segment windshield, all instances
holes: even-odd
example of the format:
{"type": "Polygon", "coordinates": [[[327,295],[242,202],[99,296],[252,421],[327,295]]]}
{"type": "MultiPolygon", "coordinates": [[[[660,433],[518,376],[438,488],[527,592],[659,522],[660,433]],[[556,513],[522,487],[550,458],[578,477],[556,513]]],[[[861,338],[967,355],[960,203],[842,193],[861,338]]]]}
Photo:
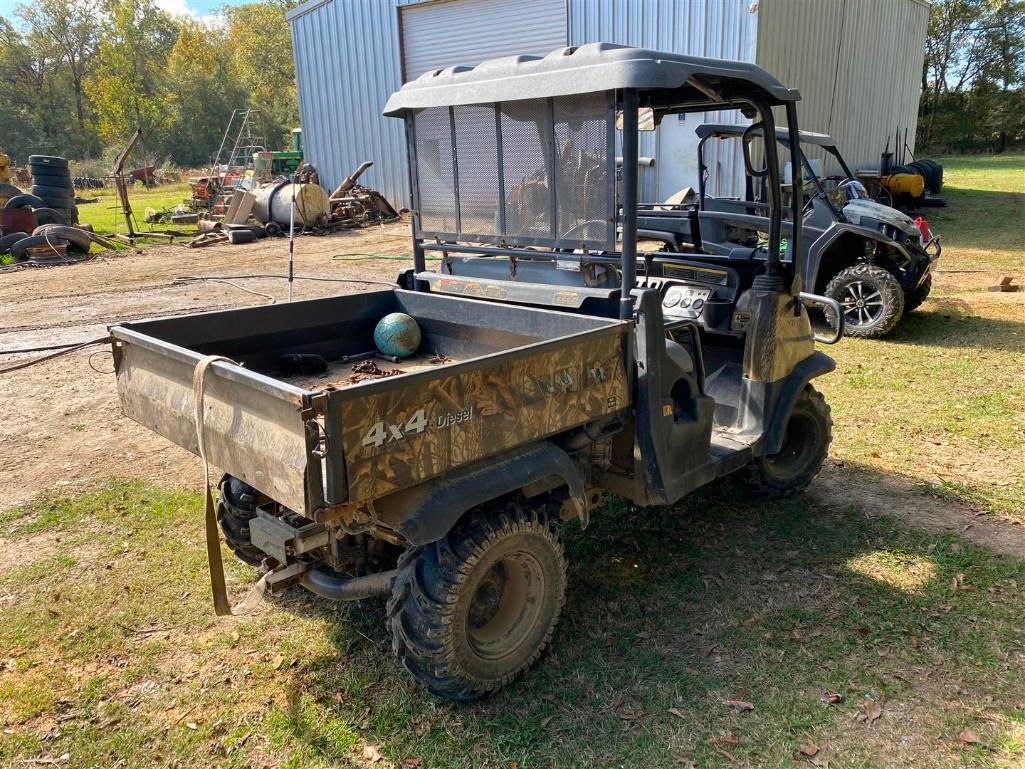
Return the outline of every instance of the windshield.
{"type": "Polygon", "coordinates": [[[827,193],[830,200],[837,208],[842,208],[848,203],[855,200],[867,200],[871,199],[864,185],[858,180],[849,179],[838,184],[836,188],[827,193]]]}

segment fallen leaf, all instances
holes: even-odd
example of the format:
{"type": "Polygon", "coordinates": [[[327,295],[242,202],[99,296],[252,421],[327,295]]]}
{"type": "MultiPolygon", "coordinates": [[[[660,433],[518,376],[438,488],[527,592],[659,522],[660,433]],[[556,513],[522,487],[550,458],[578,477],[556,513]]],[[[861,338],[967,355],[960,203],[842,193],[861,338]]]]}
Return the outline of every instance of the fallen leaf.
{"type": "Polygon", "coordinates": [[[195,722],[188,722],[186,725],[188,729],[192,730],[194,731],[198,729],[198,724],[195,722]]]}
{"type": "Polygon", "coordinates": [[[814,766],[824,769],[829,766],[829,759],[821,752],[810,758],[810,763],[814,766]]]}
{"type": "Polygon", "coordinates": [[[832,705],[841,703],[843,700],[843,695],[839,693],[826,690],[821,699],[827,704],[832,705]]]}
{"type": "Polygon", "coordinates": [[[731,745],[739,745],[740,741],[739,737],[733,732],[731,730],[725,732],[720,739],[721,742],[731,745]]]}
{"type": "Polygon", "coordinates": [[[283,655],[277,655],[273,660],[272,664],[272,668],[276,670],[281,668],[283,664],[285,659],[283,655]]]}
{"type": "Polygon", "coordinates": [[[726,705],[741,711],[752,711],[756,708],[752,702],[730,699],[725,701],[726,705]]]}
{"type": "Polygon", "coordinates": [[[686,719],[686,715],[680,708],[673,707],[668,710],[669,713],[678,717],[682,719],[686,719]]]}
{"type": "Polygon", "coordinates": [[[421,765],[420,759],[416,757],[407,757],[402,760],[402,764],[401,764],[404,769],[420,769],[421,765]]]}
{"type": "Polygon", "coordinates": [[[543,718],[540,723],[541,728],[546,728],[549,724],[554,718],[554,715],[543,718]]]}
{"type": "Polygon", "coordinates": [[[965,729],[958,735],[957,739],[962,743],[972,745],[981,744],[981,739],[975,732],[969,729],[965,729]]]}
{"type": "Polygon", "coordinates": [[[383,757],[376,746],[372,744],[366,744],[363,749],[363,757],[372,764],[382,761],[383,757]]]}
{"type": "Polygon", "coordinates": [[[814,741],[810,740],[799,746],[799,752],[806,757],[812,757],[820,752],[819,746],[814,741]]]}
{"type": "Polygon", "coordinates": [[[864,721],[865,719],[869,725],[873,724],[883,715],[883,705],[882,701],[867,700],[863,706],[864,721]]]}

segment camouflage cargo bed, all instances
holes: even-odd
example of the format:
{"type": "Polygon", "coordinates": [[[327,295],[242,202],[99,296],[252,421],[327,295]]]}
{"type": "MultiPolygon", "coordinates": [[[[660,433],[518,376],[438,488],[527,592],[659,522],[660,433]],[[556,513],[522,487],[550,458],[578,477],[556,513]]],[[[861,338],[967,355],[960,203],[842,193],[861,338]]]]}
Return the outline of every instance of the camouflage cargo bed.
{"type": "Polygon", "coordinates": [[[374,499],[474,462],[618,412],[629,406],[627,322],[557,311],[491,303],[433,293],[393,290],[131,323],[113,327],[118,385],[123,407],[128,416],[196,454],[193,372],[203,356],[218,355],[231,360],[210,365],[204,381],[204,435],[209,462],[306,516],[325,506],[374,499]],[[373,328],[381,317],[398,310],[417,319],[424,337],[418,356],[399,362],[369,359],[380,371],[401,370],[401,375],[373,376],[352,383],[353,365],[340,360],[373,350],[373,328]],[[282,359],[297,355],[318,355],[331,363],[325,375],[283,374],[282,359]]]}

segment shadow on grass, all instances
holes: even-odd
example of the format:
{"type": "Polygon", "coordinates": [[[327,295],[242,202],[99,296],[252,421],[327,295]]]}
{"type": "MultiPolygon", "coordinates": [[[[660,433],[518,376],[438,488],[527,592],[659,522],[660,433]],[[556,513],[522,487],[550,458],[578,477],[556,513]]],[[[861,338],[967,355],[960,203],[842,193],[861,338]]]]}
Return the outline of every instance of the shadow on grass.
{"type": "Polygon", "coordinates": [[[953,736],[969,725],[987,741],[1005,738],[1000,727],[973,722],[982,707],[1019,724],[1022,598],[1013,587],[1025,581],[1023,563],[972,547],[951,536],[920,536],[852,511],[825,510],[806,499],[755,505],[736,499],[721,484],[668,509],[642,510],[611,502],[584,532],[572,525],[565,540],[571,575],[566,607],[551,652],[525,678],[475,706],[455,706],[429,697],[398,669],[390,653],[381,602],[342,608],[299,595],[284,600],[286,610],[327,615],[337,655],[305,661],[299,669],[306,697],[322,713],[318,723],[296,722],[293,737],[309,746],[337,721],[365,726],[365,737],[393,761],[422,766],[672,766],[685,759],[702,766],[723,764],[790,765],[803,741],[812,738],[836,753],[831,766],[889,764],[898,756],[912,765],[941,765],[973,747],[959,746],[953,736]],[[858,719],[865,701],[886,702],[883,717],[870,727],[858,719]],[[826,704],[827,691],[839,694],[839,703],[826,704]]]}
{"type": "Polygon", "coordinates": [[[885,338],[885,342],[906,345],[957,348],[967,350],[982,348],[1020,355],[1025,345],[1025,323],[1003,319],[985,318],[973,315],[971,305],[962,299],[939,298],[929,300],[922,308],[906,315],[891,334],[885,338]]]}

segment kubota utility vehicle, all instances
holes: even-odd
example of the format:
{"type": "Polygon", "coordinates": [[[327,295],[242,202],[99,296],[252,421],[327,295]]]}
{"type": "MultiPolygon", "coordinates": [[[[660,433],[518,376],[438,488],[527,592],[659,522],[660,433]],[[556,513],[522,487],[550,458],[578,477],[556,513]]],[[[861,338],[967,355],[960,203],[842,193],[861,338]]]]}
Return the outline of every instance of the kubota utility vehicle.
{"type": "Polygon", "coordinates": [[[387,620],[397,657],[432,693],[467,701],[497,690],[530,667],[549,642],[563,606],[567,577],[559,530],[574,518],[584,527],[603,490],[644,505],[667,505],[720,476],[732,473],[754,496],[773,497],[802,491],[824,462],[832,433],[829,408],[810,380],[834,369],[833,360],[816,350],[805,304],[837,304],[799,291],[802,207],[797,201],[788,215],[797,224],[787,260],[779,259],[784,195],[773,144],[761,169],[766,181],[767,255],[738,262],[702,252],[637,254],[638,120],[738,106],[772,134],[774,106],[784,108],[797,149],[796,94],[755,65],[596,44],[536,57],[513,57],[428,73],[394,93],[384,111],[406,122],[413,196],[413,267],[389,290],[131,323],[111,328],[119,391],[124,413],[226,471],[216,509],[208,496],[208,547],[216,609],[227,612],[215,515],[228,545],[240,558],[265,570],[261,582],[273,593],[297,584],[332,600],[387,595],[387,620]],[[396,310],[416,318],[424,339],[416,355],[382,366],[365,358],[379,319],[396,310]],[[442,254],[443,271],[427,271],[425,253],[442,254]],[[625,159],[621,181],[616,176],[617,142],[625,159]]]}
{"type": "MultiPolygon", "coordinates": [[[[932,235],[927,223],[871,199],[861,182],[854,177],[831,136],[801,131],[798,158],[805,173],[803,183],[784,185],[784,200],[796,195],[803,207],[802,238],[799,262],[803,286],[836,300],[843,307],[846,335],[876,339],[892,331],[904,314],[917,308],[928,296],[932,282],[932,270],[941,252],[940,239],[932,235]],[[829,156],[838,172],[822,177],[805,154],[815,149],[829,156]]],[[[697,127],[699,188],[696,200],[673,205],[644,203],[640,206],[638,226],[643,236],[663,241],[669,249],[688,253],[696,249],[730,258],[764,259],[766,251],[758,247],[769,227],[766,176],[746,172],[744,197],[728,197],[713,193],[720,181],[708,161],[708,141],[743,141],[745,154],[764,153],[763,133],[757,125],[704,124],[697,127]]],[[[784,126],[775,130],[776,142],[785,156],[792,135],[784,126]]],[[[783,228],[784,238],[792,237],[793,223],[784,217],[783,228]]]]}

